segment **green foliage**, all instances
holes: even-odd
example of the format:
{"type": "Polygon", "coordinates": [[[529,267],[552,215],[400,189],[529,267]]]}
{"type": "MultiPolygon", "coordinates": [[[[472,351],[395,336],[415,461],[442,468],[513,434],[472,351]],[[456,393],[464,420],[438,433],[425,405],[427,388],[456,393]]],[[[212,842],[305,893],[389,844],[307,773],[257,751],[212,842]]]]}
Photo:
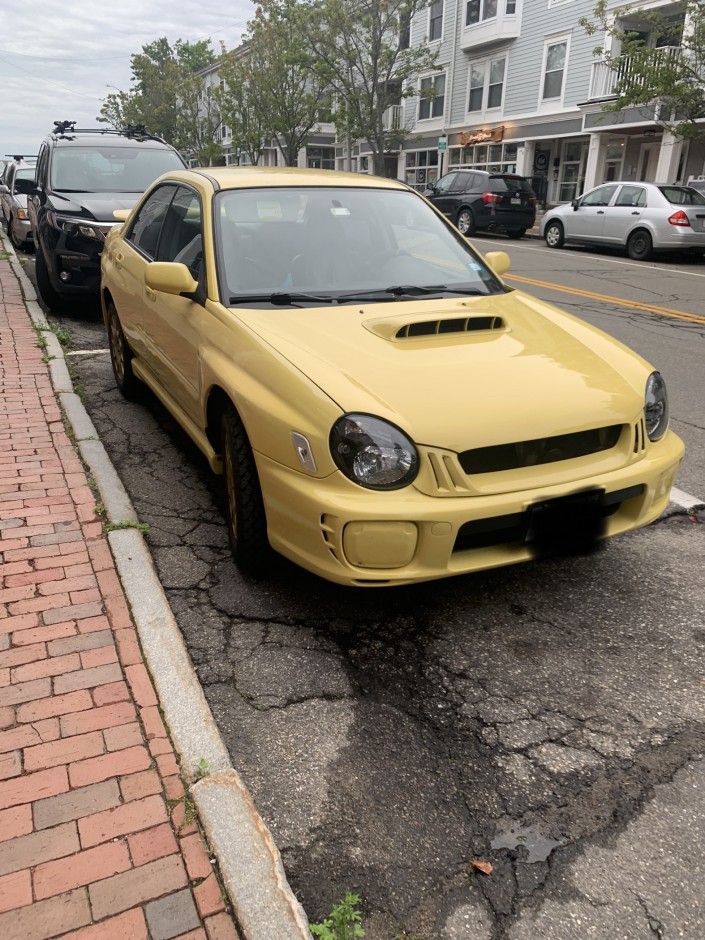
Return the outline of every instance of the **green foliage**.
{"type": "Polygon", "coordinates": [[[310,924],[310,930],[314,937],[324,940],[352,940],[364,937],[365,933],[361,925],[361,914],[357,909],[360,899],[358,895],[347,892],[343,900],[334,906],[329,917],[319,924],[310,924]]]}
{"type": "Polygon", "coordinates": [[[665,12],[628,6],[608,10],[607,0],[599,0],[591,18],[581,18],[580,24],[590,36],[600,32],[605,36],[605,42],[593,50],[615,74],[614,98],[603,105],[603,110],[615,112],[628,107],[650,109],[654,105],[653,120],[678,137],[705,141],[705,43],[705,0],[684,0],[665,12]]]}

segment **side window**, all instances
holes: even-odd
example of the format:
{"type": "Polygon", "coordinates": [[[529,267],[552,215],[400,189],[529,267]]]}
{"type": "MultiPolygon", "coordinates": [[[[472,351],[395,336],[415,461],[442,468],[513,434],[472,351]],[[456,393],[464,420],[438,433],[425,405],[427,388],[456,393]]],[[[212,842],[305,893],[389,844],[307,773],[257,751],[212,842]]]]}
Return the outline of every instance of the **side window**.
{"type": "Polygon", "coordinates": [[[167,211],[156,257],[157,261],[179,262],[185,264],[197,280],[200,275],[202,264],[202,229],[200,201],[196,192],[185,187],[178,187],[175,195],[167,211]]]}
{"type": "Polygon", "coordinates": [[[644,207],[646,204],[646,192],[643,187],[635,186],[623,186],[615,202],[615,206],[638,207],[644,207]]]}
{"type": "Polygon", "coordinates": [[[48,158],[48,148],[44,143],[40,149],[37,162],[35,176],[35,180],[38,185],[42,186],[46,185],[47,168],[48,158]]]}
{"type": "Polygon", "coordinates": [[[441,178],[436,185],[436,191],[439,193],[446,193],[450,191],[454,188],[454,184],[456,180],[457,174],[455,173],[450,173],[441,178]]]}
{"type": "Polygon", "coordinates": [[[581,201],[581,205],[586,206],[605,206],[609,205],[610,201],[618,187],[615,185],[608,185],[599,187],[586,195],[581,201]]]}
{"type": "Polygon", "coordinates": [[[125,239],[130,242],[151,260],[156,259],[159,238],[166,213],[177,187],[172,185],[164,185],[154,191],[142,206],[125,239]]]}
{"type": "Polygon", "coordinates": [[[455,180],[451,189],[451,192],[464,192],[468,190],[471,177],[470,173],[461,172],[456,175],[455,180]]]}

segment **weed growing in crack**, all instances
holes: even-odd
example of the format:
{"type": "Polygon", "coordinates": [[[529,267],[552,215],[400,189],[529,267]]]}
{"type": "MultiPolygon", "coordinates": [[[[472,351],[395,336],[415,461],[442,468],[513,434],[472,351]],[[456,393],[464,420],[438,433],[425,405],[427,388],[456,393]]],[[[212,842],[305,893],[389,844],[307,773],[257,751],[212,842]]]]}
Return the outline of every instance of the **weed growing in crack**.
{"type": "Polygon", "coordinates": [[[150,525],[129,520],[123,520],[115,523],[106,523],[105,528],[106,533],[128,529],[135,529],[139,531],[144,535],[148,533],[150,525]]]}
{"type": "Polygon", "coordinates": [[[334,906],[329,916],[321,924],[310,924],[310,930],[314,937],[324,940],[351,940],[364,937],[365,933],[361,925],[361,914],[357,907],[360,901],[359,896],[348,891],[343,900],[334,906]]]}

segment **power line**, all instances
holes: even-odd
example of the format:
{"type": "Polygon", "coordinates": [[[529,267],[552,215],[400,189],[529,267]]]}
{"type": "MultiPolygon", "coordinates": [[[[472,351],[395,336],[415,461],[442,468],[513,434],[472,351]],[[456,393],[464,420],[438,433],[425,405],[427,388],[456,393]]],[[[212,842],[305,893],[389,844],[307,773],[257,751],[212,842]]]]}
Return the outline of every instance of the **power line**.
{"type": "Polygon", "coordinates": [[[95,96],[87,95],[72,88],[52,81],[41,76],[36,75],[28,70],[19,65],[9,62],[0,56],[0,60],[10,67],[21,71],[29,75],[35,80],[44,82],[60,89],[63,91],[80,96],[92,101],[101,101],[101,97],[95,96]]]}

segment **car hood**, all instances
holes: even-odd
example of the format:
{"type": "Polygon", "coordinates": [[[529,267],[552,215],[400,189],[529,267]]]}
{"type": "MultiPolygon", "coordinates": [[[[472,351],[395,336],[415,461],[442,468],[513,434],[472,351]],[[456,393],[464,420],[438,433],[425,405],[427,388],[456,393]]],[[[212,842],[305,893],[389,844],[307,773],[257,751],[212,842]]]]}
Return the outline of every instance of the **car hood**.
{"type": "Polygon", "coordinates": [[[116,222],[112,212],[117,209],[131,209],[143,193],[109,193],[70,193],[62,194],[57,192],[52,195],[52,202],[57,212],[88,218],[98,221],[116,222]]]}
{"type": "Polygon", "coordinates": [[[396,423],[419,443],[462,451],[471,437],[474,447],[490,446],[500,441],[532,439],[584,429],[633,422],[643,410],[644,386],[651,368],[639,357],[613,339],[577,319],[517,291],[497,296],[301,309],[236,311],[236,315],[329,395],[343,410],[376,414],[396,423]],[[408,335],[417,331],[429,331],[427,335],[408,335]]]}

